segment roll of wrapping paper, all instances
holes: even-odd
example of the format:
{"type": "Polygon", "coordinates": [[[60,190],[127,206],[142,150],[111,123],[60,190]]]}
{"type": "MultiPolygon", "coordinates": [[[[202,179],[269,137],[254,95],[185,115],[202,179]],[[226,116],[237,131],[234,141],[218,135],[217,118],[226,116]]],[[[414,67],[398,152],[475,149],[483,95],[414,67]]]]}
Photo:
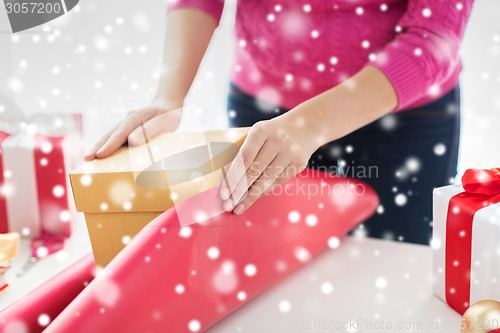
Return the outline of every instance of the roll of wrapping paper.
{"type": "Polygon", "coordinates": [[[271,195],[264,196],[242,215],[225,213],[186,227],[180,227],[177,214],[181,210],[186,217],[190,213],[193,219],[204,212],[197,210],[197,203],[216,200],[218,193],[217,188],[199,194],[160,215],[140,231],[130,242],[66,308],[47,327],[46,332],[162,332],[196,332],[205,330],[288,275],[325,249],[330,239],[342,236],[373,213],[378,203],[377,195],[367,184],[351,179],[334,177],[320,172],[307,169],[271,195]]]}
{"type": "Polygon", "coordinates": [[[30,332],[28,333],[40,332],[44,329],[43,322],[38,320],[42,316],[51,319],[55,318],[87,285],[95,277],[95,266],[92,254],[88,254],[73,264],[6,308],[0,312],[0,332],[30,332]]]}

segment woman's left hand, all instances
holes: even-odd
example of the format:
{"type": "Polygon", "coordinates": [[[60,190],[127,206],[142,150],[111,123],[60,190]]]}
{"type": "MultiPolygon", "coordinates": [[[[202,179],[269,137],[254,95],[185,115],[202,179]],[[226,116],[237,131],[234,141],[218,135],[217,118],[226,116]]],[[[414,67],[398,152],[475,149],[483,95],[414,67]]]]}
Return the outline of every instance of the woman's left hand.
{"type": "Polygon", "coordinates": [[[228,170],[220,191],[220,196],[223,201],[223,208],[227,211],[232,211],[237,214],[241,214],[247,209],[259,198],[303,170],[306,166],[309,159],[316,149],[323,143],[318,136],[318,131],[304,112],[296,112],[292,111],[270,120],[258,122],[251,128],[245,141],[228,170]]]}

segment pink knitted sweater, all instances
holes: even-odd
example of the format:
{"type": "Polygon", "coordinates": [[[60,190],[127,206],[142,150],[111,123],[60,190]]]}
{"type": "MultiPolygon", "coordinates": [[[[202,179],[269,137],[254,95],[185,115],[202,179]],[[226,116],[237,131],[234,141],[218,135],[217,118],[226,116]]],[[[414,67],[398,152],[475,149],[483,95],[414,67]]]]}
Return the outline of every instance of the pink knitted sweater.
{"type": "MultiPolygon", "coordinates": [[[[473,0],[281,0],[238,0],[235,28],[236,36],[236,53],[232,74],[232,82],[245,92],[287,108],[292,108],[304,101],[340,83],[368,65],[376,66],[385,74],[394,87],[398,97],[397,111],[425,104],[445,94],[456,85],[462,67],[459,55],[461,40],[472,8],[473,0]]],[[[174,0],[169,3],[169,10],[188,7],[200,9],[220,20],[224,4],[223,0],[174,0]]]]}

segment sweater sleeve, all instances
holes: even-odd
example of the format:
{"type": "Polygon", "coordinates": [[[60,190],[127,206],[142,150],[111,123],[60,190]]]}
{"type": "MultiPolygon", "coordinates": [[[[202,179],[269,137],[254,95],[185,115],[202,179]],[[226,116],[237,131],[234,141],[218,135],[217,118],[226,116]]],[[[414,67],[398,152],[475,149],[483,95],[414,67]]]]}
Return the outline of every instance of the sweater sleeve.
{"type": "Polygon", "coordinates": [[[460,62],[459,51],[466,24],[472,9],[473,0],[409,0],[406,11],[399,21],[396,27],[397,36],[376,55],[374,60],[369,61],[367,65],[375,66],[385,74],[392,84],[397,94],[398,100],[397,110],[401,110],[420,98],[438,93],[440,85],[453,74],[460,62]]]}
{"type": "Polygon", "coordinates": [[[222,14],[224,4],[224,0],[168,0],[168,11],[180,8],[195,8],[203,11],[211,15],[215,18],[217,22],[219,22],[222,14]]]}

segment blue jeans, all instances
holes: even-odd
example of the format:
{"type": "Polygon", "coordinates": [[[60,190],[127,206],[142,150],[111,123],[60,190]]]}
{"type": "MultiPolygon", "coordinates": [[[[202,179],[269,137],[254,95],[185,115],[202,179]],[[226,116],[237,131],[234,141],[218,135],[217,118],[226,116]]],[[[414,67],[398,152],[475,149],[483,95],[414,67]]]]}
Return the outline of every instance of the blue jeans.
{"type": "MultiPolygon", "coordinates": [[[[358,229],[370,237],[389,239],[428,245],[432,235],[432,188],[449,184],[457,174],[460,122],[460,91],[458,86],[443,97],[426,105],[417,108],[388,115],[342,138],[322,146],[314,153],[309,162],[309,167],[332,171],[363,180],[374,188],[380,197],[379,210],[358,229]]],[[[277,105],[271,111],[258,109],[262,102],[231,84],[228,99],[228,115],[230,127],[240,127],[251,126],[258,121],[270,119],[288,111],[277,105]]]]}

